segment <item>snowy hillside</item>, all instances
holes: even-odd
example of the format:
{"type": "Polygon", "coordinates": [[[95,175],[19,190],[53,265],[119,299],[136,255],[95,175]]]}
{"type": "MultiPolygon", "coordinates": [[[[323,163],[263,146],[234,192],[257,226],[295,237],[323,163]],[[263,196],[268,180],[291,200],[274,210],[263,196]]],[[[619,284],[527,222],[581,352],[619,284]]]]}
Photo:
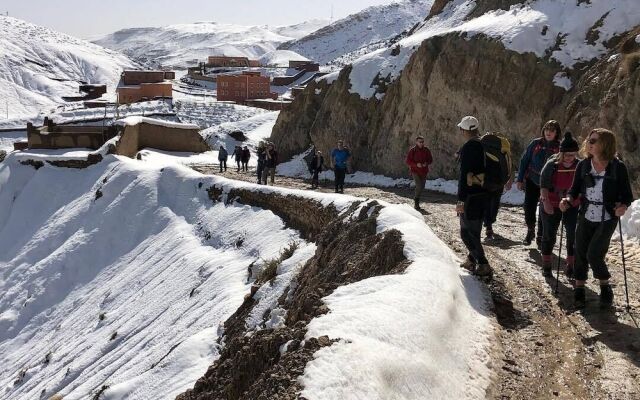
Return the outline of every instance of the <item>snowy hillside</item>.
{"type": "Polygon", "coordinates": [[[5,117],[7,104],[10,118],[36,114],[46,108],[63,101],[60,97],[78,95],[78,83],[105,83],[112,92],[123,68],[133,68],[135,63],[123,55],[77,38],[64,34],[11,17],[0,16],[0,102],[1,116],[5,117]]]}
{"type": "Polygon", "coordinates": [[[245,26],[212,22],[204,22],[188,24],[179,24],[162,27],[136,28],[120,30],[94,42],[99,45],[122,52],[137,60],[156,63],[160,65],[175,68],[185,68],[206,60],[210,55],[242,56],[257,59],[276,48],[281,43],[302,37],[326,25],[329,21],[321,20],[314,20],[290,26],[245,26]]]}
{"type": "Polygon", "coordinates": [[[382,6],[374,6],[340,20],[296,41],[283,44],[280,49],[294,51],[306,57],[324,64],[364,48],[378,48],[385,45],[387,41],[408,30],[426,18],[433,0],[406,0],[400,2],[382,6]]]}
{"type": "MultiPolygon", "coordinates": [[[[246,267],[277,256],[293,241],[299,242],[291,257],[282,263],[272,284],[264,284],[256,294],[257,304],[246,321],[248,331],[281,326],[283,309],[273,308],[305,261],[314,255],[317,246],[304,240],[271,211],[234,202],[211,203],[206,190],[210,187],[240,188],[268,193],[309,197],[344,212],[358,198],[257,186],[213,176],[204,176],[161,159],[138,161],[111,156],[89,169],[75,170],[46,166],[37,170],[20,164],[14,152],[0,166],[0,294],[0,397],[21,400],[40,398],[58,393],[69,399],[101,398],[106,399],[169,399],[193,385],[219,355],[222,347],[216,341],[223,333],[222,324],[241,305],[253,282],[246,267]],[[261,322],[269,308],[273,317],[266,325],[261,322]]],[[[412,262],[405,274],[376,277],[344,286],[324,300],[332,312],[311,321],[308,336],[327,335],[340,341],[318,353],[304,371],[305,396],[310,399],[343,398],[352,390],[374,398],[418,399],[423,393],[466,399],[482,399],[489,382],[488,356],[493,333],[487,309],[488,300],[479,283],[457,268],[455,256],[422,221],[422,216],[408,207],[386,205],[378,218],[378,232],[399,228],[406,243],[404,254],[412,262]],[[369,381],[361,377],[372,372],[381,378],[369,381]],[[439,299],[428,303],[416,300],[426,298],[439,299]],[[383,377],[393,374],[393,384],[383,377]]]]}
{"type": "MultiPolygon", "coordinates": [[[[393,80],[397,78],[413,53],[423,41],[431,37],[456,32],[471,36],[481,34],[500,40],[507,49],[522,53],[531,52],[542,58],[547,57],[556,61],[569,70],[579,63],[590,61],[606,53],[605,43],[617,34],[623,33],[640,24],[640,3],[636,0],[620,0],[613,2],[606,0],[595,0],[588,2],[577,2],[573,0],[534,0],[512,6],[508,11],[494,10],[472,19],[467,18],[477,6],[476,0],[454,0],[447,5],[442,12],[426,21],[410,36],[401,40],[391,48],[379,49],[363,56],[354,62],[351,74],[352,92],[369,99],[376,93],[377,87],[373,80],[378,75],[393,80]]],[[[573,82],[564,74],[560,74],[555,79],[556,85],[569,89],[573,82]]],[[[335,77],[335,73],[326,77],[329,81],[335,77]]]]}

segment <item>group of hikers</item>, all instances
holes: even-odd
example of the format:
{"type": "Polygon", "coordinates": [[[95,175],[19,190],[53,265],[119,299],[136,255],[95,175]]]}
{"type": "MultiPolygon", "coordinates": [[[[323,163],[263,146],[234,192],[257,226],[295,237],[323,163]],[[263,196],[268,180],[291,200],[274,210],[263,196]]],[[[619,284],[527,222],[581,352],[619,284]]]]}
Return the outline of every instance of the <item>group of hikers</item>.
{"type": "MultiPolygon", "coordinates": [[[[530,142],[520,160],[516,183],[518,189],[525,192],[524,210],[527,233],[522,243],[529,246],[534,239],[542,256],[542,274],[546,277],[552,276],[552,254],[560,225],[566,235],[566,261],[563,272],[574,281],[574,303],[577,308],[585,307],[585,288],[589,267],[600,284],[600,304],[605,307],[613,304],[613,293],[609,280],[611,276],[605,261],[611,239],[620,220],[634,199],[626,166],[617,156],[617,143],[615,134],[609,130],[601,128],[592,129],[580,147],[569,131],[562,134],[560,124],[552,119],[543,125],[540,136],[530,142]]],[[[481,239],[481,231],[484,222],[487,240],[494,238],[493,224],[496,220],[501,194],[511,188],[510,147],[507,139],[496,134],[479,135],[479,121],[474,116],[466,116],[457,124],[463,144],[458,152],[459,174],[456,210],[459,216],[461,238],[468,251],[468,257],[460,266],[481,277],[492,277],[493,271],[485,255],[481,239]],[[498,152],[492,151],[491,142],[504,143],[498,152]]],[[[415,146],[409,151],[406,161],[416,183],[415,206],[418,210],[420,198],[432,158],[430,151],[424,146],[424,137],[417,137],[415,146]]]]}
{"type": "MultiPolygon", "coordinates": [[[[273,143],[261,141],[256,149],[257,163],[256,176],[257,174],[257,183],[267,185],[268,179],[272,186],[275,182],[275,174],[278,161],[278,154],[273,143]]],[[[234,158],[237,165],[237,172],[248,172],[248,163],[251,157],[251,153],[247,146],[235,146],[234,151],[230,156],[234,158]]],[[[218,151],[218,159],[220,166],[219,172],[227,171],[227,161],[229,156],[228,152],[222,144],[218,151]]]]}

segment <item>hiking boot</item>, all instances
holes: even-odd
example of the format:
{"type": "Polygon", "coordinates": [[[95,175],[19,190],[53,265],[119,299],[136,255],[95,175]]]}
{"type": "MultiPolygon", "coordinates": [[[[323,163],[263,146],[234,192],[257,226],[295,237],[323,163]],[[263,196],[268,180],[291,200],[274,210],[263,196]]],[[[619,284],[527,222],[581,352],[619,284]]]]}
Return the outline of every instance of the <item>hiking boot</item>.
{"type": "Polygon", "coordinates": [[[538,250],[541,251],[542,247],[542,237],[536,237],[536,245],[538,250]]]}
{"type": "Polygon", "coordinates": [[[610,307],[613,303],[613,297],[614,297],[611,285],[610,284],[606,284],[604,285],[600,285],[600,303],[601,307],[610,307]]]}
{"type": "Polygon", "coordinates": [[[414,207],[416,210],[420,210],[419,199],[415,198],[417,199],[414,199],[414,207]]]}
{"type": "Polygon", "coordinates": [[[495,238],[494,233],[492,229],[493,228],[488,227],[487,229],[486,227],[486,240],[494,240],[495,238]]]}
{"type": "Polygon", "coordinates": [[[552,271],[552,266],[551,255],[542,255],[542,275],[545,277],[551,277],[553,276],[552,271]]]}
{"type": "Polygon", "coordinates": [[[493,271],[489,264],[479,264],[474,272],[474,275],[481,277],[491,277],[493,273],[493,271]]]}
{"type": "Polygon", "coordinates": [[[527,235],[523,241],[523,244],[528,245],[526,246],[530,245],[535,236],[535,234],[534,229],[528,229],[527,235]]]}
{"type": "Polygon", "coordinates": [[[460,267],[464,269],[473,273],[475,271],[476,267],[476,262],[469,257],[468,256],[464,262],[460,264],[460,267]]]}
{"type": "Polygon", "coordinates": [[[581,286],[579,287],[575,287],[574,292],[574,306],[577,308],[584,308],[586,305],[586,300],[585,287],[581,286]]]}

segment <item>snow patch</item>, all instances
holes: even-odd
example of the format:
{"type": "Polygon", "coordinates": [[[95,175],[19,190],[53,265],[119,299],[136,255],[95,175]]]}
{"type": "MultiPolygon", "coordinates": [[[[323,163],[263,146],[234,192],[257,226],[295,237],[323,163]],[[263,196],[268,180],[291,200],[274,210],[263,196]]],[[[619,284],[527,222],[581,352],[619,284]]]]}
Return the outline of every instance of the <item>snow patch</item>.
{"type": "Polygon", "coordinates": [[[573,85],[571,80],[567,74],[568,73],[562,72],[558,72],[554,77],[553,82],[555,86],[562,88],[566,91],[569,91],[572,87],[573,85]]]}

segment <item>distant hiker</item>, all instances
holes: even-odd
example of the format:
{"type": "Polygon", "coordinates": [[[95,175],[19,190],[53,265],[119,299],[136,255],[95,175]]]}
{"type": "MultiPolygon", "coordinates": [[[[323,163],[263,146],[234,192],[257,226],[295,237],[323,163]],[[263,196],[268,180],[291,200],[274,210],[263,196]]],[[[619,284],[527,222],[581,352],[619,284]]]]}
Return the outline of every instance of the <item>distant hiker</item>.
{"type": "Polygon", "coordinates": [[[581,198],[581,202],[576,231],[574,275],[576,279],[574,293],[575,306],[580,308],[585,306],[585,283],[588,277],[588,270],[590,265],[595,279],[600,279],[600,302],[602,306],[610,306],[613,302],[613,292],[609,282],[610,274],[605,261],[611,239],[620,217],[624,215],[633,199],[627,168],[623,162],[616,157],[616,136],[609,130],[598,128],[592,130],[582,146],[581,154],[585,159],[578,163],[573,183],[568,195],[560,204],[561,210],[566,212],[575,199],[581,198]]]}
{"type": "Polygon", "coordinates": [[[481,233],[484,214],[488,203],[487,193],[484,187],[485,167],[485,150],[479,139],[479,122],[474,116],[465,116],[458,125],[461,134],[465,142],[459,150],[460,176],[459,174],[456,211],[459,216],[461,237],[469,253],[466,260],[460,266],[479,276],[491,277],[493,272],[486,258],[481,241],[481,233]]]}
{"type": "Polygon", "coordinates": [[[345,149],[343,140],[338,140],[337,144],[337,148],[333,149],[331,155],[332,166],[334,170],[335,178],[335,193],[344,193],[344,182],[351,156],[350,152],[346,147],[345,149]]]}
{"type": "Polygon", "coordinates": [[[540,182],[541,194],[540,199],[543,206],[542,216],[543,236],[541,249],[543,274],[546,278],[552,276],[552,252],[555,245],[558,230],[561,220],[563,222],[566,234],[566,245],[567,253],[565,269],[565,275],[572,277],[574,266],[574,252],[575,234],[578,211],[577,207],[581,199],[576,198],[563,213],[560,209],[560,200],[566,196],[572,184],[579,159],[577,157],[579,149],[579,145],[569,132],[565,132],[564,138],[560,144],[560,150],[559,154],[551,156],[541,171],[540,182]]]}
{"type": "Polygon", "coordinates": [[[244,146],[242,150],[242,155],[241,159],[242,165],[242,171],[247,172],[248,170],[248,163],[250,159],[251,155],[251,153],[247,146],[244,146]]]}
{"type": "Polygon", "coordinates": [[[309,164],[309,171],[312,176],[311,180],[312,188],[314,189],[318,188],[319,178],[319,173],[323,171],[324,165],[324,159],[323,155],[321,151],[316,151],[314,155],[309,164]]]}
{"type": "Polygon", "coordinates": [[[218,158],[220,165],[220,172],[223,172],[223,166],[224,168],[225,173],[227,169],[227,164],[228,154],[227,150],[221,144],[218,154],[218,158]]]}
{"type": "Polygon", "coordinates": [[[549,120],[542,128],[541,136],[531,141],[521,158],[517,177],[516,181],[518,190],[525,190],[525,199],[524,204],[525,220],[527,227],[527,234],[522,243],[530,245],[535,236],[536,243],[540,249],[542,237],[542,223],[539,215],[537,220],[538,230],[536,236],[536,212],[539,208],[540,188],[540,173],[548,158],[552,155],[558,153],[561,130],[559,123],[554,120],[549,120]]]}
{"type": "Polygon", "coordinates": [[[242,148],[239,146],[235,146],[234,151],[231,156],[232,158],[233,156],[237,165],[237,172],[240,172],[241,167],[242,153],[242,148]]]}
{"type": "Polygon", "coordinates": [[[486,132],[480,139],[485,151],[487,166],[484,188],[487,190],[488,202],[488,207],[484,215],[484,223],[486,231],[486,240],[492,240],[495,238],[493,229],[493,225],[496,221],[500,206],[501,198],[504,192],[511,188],[512,178],[512,166],[511,145],[508,139],[504,136],[497,132],[486,132]]]}
{"type": "Polygon", "coordinates": [[[265,167],[266,161],[266,147],[264,142],[260,141],[256,150],[257,160],[257,166],[256,170],[257,174],[257,183],[262,185],[262,178],[265,167]]]}
{"type": "Polygon", "coordinates": [[[265,164],[262,177],[263,182],[266,186],[267,182],[267,177],[269,177],[270,183],[272,186],[275,182],[275,175],[276,169],[278,162],[278,154],[273,143],[268,143],[267,148],[265,154],[265,164]]]}
{"type": "Polygon", "coordinates": [[[416,139],[416,144],[409,151],[404,162],[409,166],[410,171],[415,183],[414,203],[414,207],[416,210],[420,210],[419,202],[426,183],[427,175],[429,171],[429,166],[433,161],[431,152],[425,145],[424,137],[419,135],[416,139]]]}

